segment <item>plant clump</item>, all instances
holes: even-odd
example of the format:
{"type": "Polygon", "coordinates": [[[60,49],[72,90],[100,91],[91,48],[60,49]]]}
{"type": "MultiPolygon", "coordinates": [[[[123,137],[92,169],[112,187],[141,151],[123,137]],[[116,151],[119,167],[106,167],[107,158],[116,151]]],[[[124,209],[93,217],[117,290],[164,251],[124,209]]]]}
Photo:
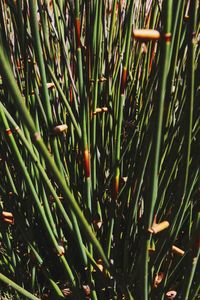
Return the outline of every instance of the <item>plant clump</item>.
{"type": "Polygon", "coordinates": [[[198,75],[200,68],[200,50],[199,46],[200,26],[200,7],[198,1],[110,0],[100,1],[10,0],[0,2],[0,238],[0,287],[2,299],[49,299],[134,300],[197,299],[200,291],[199,277],[200,187],[200,79],[198,75]]]}

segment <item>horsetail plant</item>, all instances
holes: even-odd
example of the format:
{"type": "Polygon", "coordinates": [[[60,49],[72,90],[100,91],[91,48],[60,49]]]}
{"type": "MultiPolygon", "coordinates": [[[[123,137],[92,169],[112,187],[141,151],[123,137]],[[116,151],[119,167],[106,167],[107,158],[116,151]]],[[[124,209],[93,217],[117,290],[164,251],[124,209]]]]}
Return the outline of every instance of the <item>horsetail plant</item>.
{"type": "Polygon", "coordinates": [[[0,175],[0,285],[3,295],[12,295],[14,299],[144,299],[197,299],[200,291],[199,278],[199,211],[200,163],[199,154],[200,132],[200,114],[199,47],[200,25],[198,1],[140,1],[109,0],[102,1],[10,0],[0,2],[0,175]]]}

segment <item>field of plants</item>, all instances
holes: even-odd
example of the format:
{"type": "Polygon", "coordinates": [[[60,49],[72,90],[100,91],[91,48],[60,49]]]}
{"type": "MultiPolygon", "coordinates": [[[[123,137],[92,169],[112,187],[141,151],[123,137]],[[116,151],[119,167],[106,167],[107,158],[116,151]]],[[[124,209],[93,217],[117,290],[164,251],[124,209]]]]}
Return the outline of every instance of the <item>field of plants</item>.
{"type": "Polygon", "coordinates": [[[0,0],[0,7],[0,299],[5,300],[55,300],[59,299],[90,300],[195,300],[200,298],[200,49],[200,5],[198,0],[89,0],[0,0]]]}

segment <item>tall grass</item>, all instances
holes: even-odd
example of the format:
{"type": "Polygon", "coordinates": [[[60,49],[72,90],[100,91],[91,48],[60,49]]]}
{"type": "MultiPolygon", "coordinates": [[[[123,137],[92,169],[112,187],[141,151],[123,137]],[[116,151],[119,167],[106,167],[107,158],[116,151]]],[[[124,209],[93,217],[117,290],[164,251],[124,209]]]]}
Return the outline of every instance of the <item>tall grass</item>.
{"type": "Polygon", "coordinates": [[[199,152],[200,136],[200,115],[199,46],[200,26],[198,1],[141,1],[83,1],[10,0],[0,2],[0,122],[1,126],[0,155],[0,214],[0,284],[5,293],[13,294],[14,299],[106,299],[172,299],[172,295],[180,299],[196,299],[199,292],[199,246],[200,216],[199,212],[200,162],[199,152]]]}

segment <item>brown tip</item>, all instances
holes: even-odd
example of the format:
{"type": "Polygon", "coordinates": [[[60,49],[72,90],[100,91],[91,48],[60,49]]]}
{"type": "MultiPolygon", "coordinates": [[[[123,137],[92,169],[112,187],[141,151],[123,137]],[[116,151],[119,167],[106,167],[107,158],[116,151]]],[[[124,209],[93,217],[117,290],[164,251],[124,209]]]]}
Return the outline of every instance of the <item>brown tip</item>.
{"type": "Polygon", "coordinates": [[[171,300],[175,298],[177,294],[177,292],[172,290],[170,292],[169,290],[166,294],[166,298],[167,300],[171,300]]]}
{"type": "Polygon", "coordinates": [[[13,214],[11,212],[3,211],[2,214],[3,217],[6,218],[13,218],[13,214]]]}
{"type": "Polygon", "coordinates": [[[58,134],[63,132],[67,130],[68,126],[66,124],[63,124],[59,125],[53,128],[53,132],[54,134],[58,134]]]}
{"type": "Polygon", "coordinates": [[[97,265],[100,271],[103,272],[103,263],[101,259],[100,259],[97,261],[97,265]]]}
{"type": "Polygon", "coordinates": [[[186,14],[184,17],[184,21],[188,21],[189,19],[189,15],[186,14]]]}
{"type": "Polygon", "coordinates": [[[63,246],[64,245],[59,244],[58,248],[59,246],[58,253],[59,258],[60,256],[64,256],[65,252],[65,250],[63,246]]]}
{"type": "Polygon", "coordinates": [[[183,256],[185,253],[186,252],[181,249],[173,245],[172,248],[172,252],[177,254],[181,256],[183,256]]]}
{"type": "Polygon", "coordinates": [[[108,110],[108,108],[106,107],[102,107],[100,108],[96,108],[96,109],[93,113],[93,115],[96,115],[97,113],[101,113],[109,111],[108,110]]]}
{"type": "Polygon", "coordinates": [[[157,274],[156,275],[154,279],[153,287],[156,288],[157,288],[160,283],[161,283],[164,278],[164,274],[165,273],[161,272],[157,274]]]}
{"type": "Polygon", "coordinates": [[[35,132],[34,135],[36,141],[39,141],[41,138],[40,132],[35,132]]]}
{"type": "Polygon", "coordinates": [[[2,217],[4,222],[12,225],[14,224],[14,218],[12,213],[10,212],[3,211],[2,213],[2,217]]]}
{"type": "Polygon", "coordinates": [[[80,25],[80,20],[81,19],[77,18],[75,20],[75,26],[76,36],[77,48],[81,48],[81,43],[80,38],[81,34],[80,25]]]}
{"type": "Polygon", "coordinates": [[[133,31],[133,35],[134,39],[142,41],[147,41],[156,40],[160,39],[160,32],[156,30],[150,29],[136,29],[134,30],[133,31]]]}
{"type": "Polygon", "coordinates": [[[171,41],[171,33],[166,33],[164,36],[165,41],[166,43],[170,43],[171,41]]]}
{"type": "Polygon", "coordinates": [[[116,176],[115,178],[114,191],[114,197],[116,198],[119,192],[119,176],[116,176]]]}
{"type": "Polygon", "coordinates": [[[93,220],[93,225],[96,230],[99,230],[102,226],[103,223],[102,220],[98,219],[94,219],[96,220],[93,220]]]}
{"type": "Polygon", "coordinates": [[[52,82],[48,83],[47,84],[47,88],[50,89],[54,88],[55,86],[56,85],[52,82]]]}
{"type": "Polygon", "coordinates": [[[7,130],[6,128],[6,133],[7,135],[11,135],[12,133],[11,129],[9,127],[7,130]]]}
{"type": "Polygon", "coordinates": [[[85,172],[86,178],[89,178],[90,176],[90,154],[88,149],[87,148],[84,152],[84,158],[85,172]]]}
{"type": "Polygon", "coordinates": [[[154,224],[151,228],[150,227],[148,231],[153,234],[156,234],[164,230],[170,226],[168,225],[170,225],[168,221],[164,221],[158,224],[154,224]]]}
{"type": "Polygon", "coordinates": [[[124,94],[125,88],[127,77],[127,70],[124,66],[122,73],[121,84],[121,94],[124,94]]]}

